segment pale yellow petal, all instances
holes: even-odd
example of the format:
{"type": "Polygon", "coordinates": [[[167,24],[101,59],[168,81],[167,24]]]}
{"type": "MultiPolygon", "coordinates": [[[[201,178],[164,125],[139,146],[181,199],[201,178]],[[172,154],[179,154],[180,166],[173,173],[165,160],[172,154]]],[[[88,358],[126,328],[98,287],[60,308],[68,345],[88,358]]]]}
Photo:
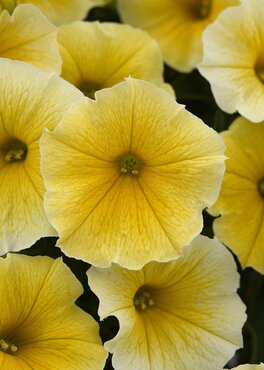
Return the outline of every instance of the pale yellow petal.
{"type": "Polygon", "coordinates": [[[213,24],[208,27],[204,34],[204,52],[203,61],[199,68],[203,76],[208,79],[211,84],[214,95],[219,106],[228,113],[232,113],[237,111],[242,115],[254,122],[261,122],[264,118],[263,110],[264,98],[264,86],[261,75],[257,75],[256,64],[260,57],[261,68],[264,69],[264,63],[263,59],[264,51],[263,45],[264,39],[263,25],[264,17],[264,0],[256,0],[250,1],[246,0],[239,6],[226,9],[213,24]]]}
{"type": "MultiPolygon", "coordinates": [[[[1,259],[1,286],[0,293],[2,304],[2,312],[0,320],[1,337],[16,345],[18,349],[13,356],[5,355],[6,358],[13,357],[12,363],[20,369],[26,364],[32,369],[46,370],[51,368],[55,370],[88,369],[93,370],[102,369],[106,356],[100,341],[97,324],[92,317],[85,313],[74,304],[75,301],[82,292],[81,285],[61,260],[53,260],[47,257],[31,257],[20,255],[10,255],[5,259],[1,259]]],[[[2,370],[9,370],[8,363],[3,362],[2,370]]]]}
{"type": "Polygon", "coordinates": [[[246,318],[244,305],[236,294],[239,283],[239,276],[236,270],[236,266],[231,254],[225,247],[215,240],[200,236],[196,238],[190,246],[185,248],[184,256],[174,261],[166,263],[149,262],[142,270],[130,271],[114,264],[110,268],[104,269],[93,267],[88,271],[88,280],[91,288],[100,299],[99,314],[102,319],[110,315],[117,316],[121,328],[115,338],[105,344],[105,348],[113,354],[113,364],[115,369],[119,370],[123,369],[174,370],[196,369],[211,370],[216,370],[223,367],[226,362],[231,358],[237,348],[242,346],[242,338],[241,329],[246,318]],[[148,289],[153,300],[152,305],[140,310],[134,306],[135,293],[142,287],[148,289]]]}
{"type": "Polygon", "coordinates": [[[262,364],[256,365],[258,364],[244,364],[246,365],[241,365],[237,367],[231,369],[234,370],[260,370],[264,369],[264,365],[262,364]]]}
{"type": "Polygon", "coordinates": [[[264,206],[263,199],[258,190],[258,183],[264,176],[264,158],[263,151],[264,129],[264,122],[255,125],[243,118],[238,118],[223,135],[227,149],[226,155],[229,159],[226,162],[227,167],[218,201],[208,211],[215,216],[222,215],[214,221],[214,229],[216,236],[236,253],[243,267],[251,266],[261,272],[264,272],[264,258],[263,254],[264,232],[264,206]]]}
{"type": "Polygon", "coordinates": [[[34,5],[39,8],[44,15],[53,23],[57,25],[69,23],[76,20],[80,20],[85,18],[88,12],[92,7],[104,5],[106,2],[106,0],[17,0],[17,3],[20,4],[29,3],[34,5]]]}
{"type": "Polygon", "coordinates": [[[45,132],[42,141],[43,173],[48,191],[46,197],[46,210],[52,224],[56,229],[60,237],[58,244],[66,254],[80,258],[99,266],[107,266],[113,261],[130,268],[139,268],[151,260],[167,261],[180,255],[182,246],[188,244],[202,229],[202,209],[212,204],[218,195],[224,170],[223,141],[217,134],[196,117],[184,110],[169,94],[144,81],[130,79],[110,89],[104,89],[96,93],[96,101],[88,100],[74,106],[53,133],[45,132]],[[142,167],[139,171],[139,175],[127,175],[122,172],[121,157],[131,152],[142,161],[142,167]],[[63,166],[63,173],[59,170],[63,166]]]}
{"type": "Polygon", "coordinates": [[[40,237],[57,235],[55,231],[50,225],[44,212],[44,206],[43,197],[45,190],[44,184],[40,172],[39,139],[44,128],[54,129],[67,109],[76,101],[82,99],[82,94],[75,88],[54,74],[48,74],[39,70],[28,64],[6,59],[0,59],[0,147],[1,151],[0,162],[0,192],[1,196],[0,211],[0,229],[1,255],[9,251],[17,251],[29,247],[37,241],[40,237]],[[24,144],[27,151],[25,159],[13,163],[7,160],[6,146],[18,140],[24,144]]]}
{"type": "Polygon", "coordinates": [[[163,70],[162,59],[158,44],[154,40],[150,38],[146,32],[133,28],[127,25],[112,23],[84,22],[75,22],[71,24],[61,27],[59,31],[58,38],[62,60],[63,60],[62,71],[62,77],[81,89],[87,95],[93,97],[96,91],[106,87],[110,87],[130,76],[135,78],[147,80],[168,89],[169,91],[169,84],[163,84],[162,74],[163,70]]]}
{"type": "Polygon", "coordinates": [[[222,10],[229,6],[238,4],[238,0],[223,0],[213,1],[208,4],[202,5],[203,2],[191,1],[153,0],[134,0],[130,1],[124,0],[118,0],[117,2],[121,17],[126,22],[136,27],[147,30],[152,37],[157,40],[162,50],[165,62],[172,67],[184,72],[188,72],[195,68],[202,58],[202,34],[207,25],[212,22],[222,10]],[[202,10],[202,6],[206,8],[208,6],[208,14],[201,16],[197,14],[202,10]]]}
{"type": "Polygon", "coordinates": [[[61,60],[57,43],[57,30],[42,14],[37,8],[31,5],[22,5],[15,8],[15,9],[11,17],[7,11],[3,11],[0,15],[0,57],[24,61],[32,64],[45,71],[60,73],[61,69],[61,60]]]}

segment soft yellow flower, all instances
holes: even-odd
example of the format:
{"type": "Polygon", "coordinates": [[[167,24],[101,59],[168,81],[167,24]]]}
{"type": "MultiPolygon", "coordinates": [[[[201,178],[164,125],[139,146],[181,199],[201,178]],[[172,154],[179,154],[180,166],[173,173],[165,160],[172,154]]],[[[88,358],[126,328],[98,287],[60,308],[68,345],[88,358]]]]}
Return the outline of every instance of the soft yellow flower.
{"type": "Polygon", "coordinates": [[[77,20],[84,19],[90,9],[96,6],[100,6],[105,4],[107,0],[17,0],[17,4],[30,3],[38,7],[47,18],[52,22],[57,25],[59,25],[72,22],[72,21],[77,20]]]}
{"type": "Polygon", "coordinates": [[[167,92],[145,81],[129,79],[108,89],[103,89],[96,93],[96,101],[88,99],[77,104],[65,116],[54,132],[45,131],[42,143],[43,173],[48,192],[46,198],[46,211],[52,224],[57,230],[60,238],[58,244],[66,254],[79,258],[101,267],[108,266],[113,261],[130,268],[139,268],[151,260],[167,261],[180,255],[182,246],[187,244],[202,230],[202,209],[213,203],[218,195],[224,170],[224,145],[220,136],[176,102],[167,92]]]}
{"type": "Polygon", "coordinates": [[[221,240],[236,253],[243,267],[251,266],[262,273],[264,273],[264,153],[263,149],[264,137],[264,122],[257,125],[240,116],[230,127],[230,129],[222,134],[227,148],[226,154],[228,158],[226,165],[227,167],[220,195],[216,203],[208,211],[215,216],[222,215],[214,221],[214,231],[217,237],[221,240]]]}
{"type": "Polygon", "coordinates": [[[204,30],[218,15],[222,10],[229,6],[238,4],[239,0],[219,0],[215,1],[211,0],[117,0],[118,8],[124,21],[134,26],[147,30],[151,36],[157,40],[162,50],[165,62],[172,67],[184,72],[192,71],[202,59],[202,34],[204,30]]]}
{"type": "Polygon", "coordinates": [[[57,30],[41,13],[37,8],[31,5],[22,5],[17,7],[11,16],[6,9],[0,15],[0,57],[24,61],[32,64],[48,72],[55,72],[60,73],[61,69],[61,60],[57,43],[57,30]]]}
{"type": "Polygon", "coordinates": [[[168,84],[164,84],[162,76],[163,68],[162,57],[157,43],[144,31],[138,30],[126,25],[111,23],[87,22],[74,22],[73,24],[64,26],[59,30],[58,37],[61,55],[63,61],[62,70],[62,77],[70,82],[80,89],[86,95],[93,98],[96,91],[103,88],[112,86],[124,80],[124,77],[130,76],[135,78],[147,80],[163,87],[169,91],[170,87],[168,84]]]}
{"type": "Polygon", "coordinates": [[[9,251],[15,251],[29,247],[40,237],[54,235],[55,232],[49,224],[44,212],[43,197],[45,190],[42,178],[40,174],[40,166],[39,139],[45,126],[53,130],[72,103],[82,98],[81,92],[56,75],[43,72],[29,64],[7,59],[0,59],[0,200],[0,254],[4,254],[9,251]]]}
{"type": "Polygon", "coordinates": [[[253,122],[259,122],[264,120],[264,29],[263,25],[264,21],[264,0],[243,0],[240,6],[230,8],[225,10],[213,24],[209,26],[204,35],[204,59],[199,69],[203,76],[209,80],[216,100],[219,106],[228,113],[238,112],[253,122]]]}
{"type": "Polygon", "coordinates": [[[246,318],[244,305],[236,293],[239,281],[239,277],[231,254],[219,242],[199,235],[189,247],[185,249],[184,257],[167,263],[150,262],[141,270],[133,271],[122,268],[114,263],[110,268],[104,269],[92,267],[88,272],[89,285],[100,300],[99,313],[101,320],[110,315],[116,316],[119,321],[120,329],[116,337],[110,341],[105,343],[105,348],[113,354],[113,365],[116,370],[132,370],[136,369],[153,370],[183,370],[187,369],[218,370],[231,358],[237,348],[242,346],[242,339],[241,330],[246,318]]]}
{"type": "Polygon", "coordinates": [[[67,267],[63,263],[61,259],[53,260],[48,257],[33,257],[11,254],[4,259],[0,257],[0,278],[1,282],[0,289],[1,304],[0,327],[0,370],[26,370],[30,369],[41,370],[102,370],[107,355],[102,346],[98,331],[98,325],[92,317],[84,312],[73,303],[82,293],[81,285],[67,267]]]}

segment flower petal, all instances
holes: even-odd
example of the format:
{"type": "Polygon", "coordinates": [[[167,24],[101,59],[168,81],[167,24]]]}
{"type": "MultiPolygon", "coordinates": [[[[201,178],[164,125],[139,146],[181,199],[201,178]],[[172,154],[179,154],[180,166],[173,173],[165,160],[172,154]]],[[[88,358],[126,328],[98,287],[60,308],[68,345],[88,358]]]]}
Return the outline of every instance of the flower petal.
{"type": "Polygon", "coordinates": [[[230,359],[236,348],[242,346],[242,338],[241,329],[246,317],[244,313],[245,307],[236,293],[239,281],[239,276],[232,256],[227,249],[217,241],[199,235],[190,246],[184,249],[184,256],[174,261],[166,263],[150,262],[142,270],[130,271],[115,264],[106,269],[92,267],[88,272],[89,285],[100,300],[99,313],[101,320],[110,315],[116,316],[120,324],[120,330],[114,339],[105,343],[105,348],[113,354],[113,366],[117,369],[132,369],[139,368],[151,370],[175,369],[179,370],[196,368],[208,370],[216,370],[220,368],[230,359]],[[152,305],[140,310],[134,305],[135,295],[143,287],[147,289],[153,299],[152,305]]]}
{"type": "Polygon", "coordinates": [[[40,172],[39,140],[44,127],[54,129],[67,109],[76,101],[82,99],[83,95],[75,88],[54,74],[48,74],[39,70],[28,64],[7,59],[0,59],[0,150],[0,192],[1,196],[0,211],[1,216],[0,229],[1,255],[11,251],[17,251],[29,247],[37,241],[40,237],[57,235],[55,231],[50,225],[44,212],[43,196],[45,191],[44,184],[40,172]],[[27,152],[25,159],[11,164],[6,159],[5,148],[10,142],[20,140],[26,148],[27,152]]]}
{"type": "Polygon", "coordinates": [[[208,211],[215,216],[222,215],[214,221],[213,228],[217,237],[236,253],[243,267],[252,266],[259,271],[264,272],[263,242],[264,244],[264,209],[263,198],[258,190],[258,183],[264,176],[264,156],[263,151],[264,129],[264,121],[255,125],[244,118],[240,117],[230,126],[229,130],[222,133],[227,149],[226,155],[229,158],[226,163],[227,167],[219,197],[215,204],[208,211]]]}
{"type": "Polygon", "coordinates": [[[53,133],[45,132],[42,141],[43,174],[48,191],[46,197],[46,211],[51,222],[58,232],[60,238],[58,244],[66,254],[80,258],[99,266],[108,266],[113,261],[130,268],[139,268],[151,260],[167,261],[180,255],[182,246],[190,242],[202,229],[202,209],[212,204],[218,195],[224,170],[223,142],[219,136],[196,117],[187,112],[166,92],[144,81],[130,79],[109,89],[100,90],[96,95],[96,101],[88,100],[74,106],[53,133]],[[130,152],[137,157],[142,165],[138,175],[124,174],[121,167],[122,157],[130,152]],[[61,175],[60,167],[64,169],[61,175]]]}
{"type": "Polygon", "coordinates": [[[54,24],[59,25],[72,22],[72,21],[85,18],[88,12],[92,7],[97,6],[104,5],[107,0],[17,0],[18,4],[30,3],[38,7],[45,16],[54,24]]]}
{"type": "Polygon", "coordinates": [[[57,43],[57,30],[42,14],[37,8],[31,5],[22,5],[15,8],[15,9],[11,17],[7,11],[3,11],[0,15],[0,57],[24,61],[30,63],[43,70],[49,72],[53,72],[60,73],[61,69],[61,60],[57,43]]]}
{"type": "Polygon", "coordinates": [[[124,21],[136,27],[144,29],[149,32],[152,37],[157,40],[162,50],[165,62],[170,66],[184,72],[188,72],[195,68],[202,58],[202,34],[204,30],[218,15],[223,9],[229,6],[238,4],[238,0],[219,0],[216,2],[212,2],[208,16],[199,18],[195,14],[196,10],[195,7],[199,7],[198,2],[190,1],[139,0],[128,1],[126,0],[117,0],[118,9],[123,20],[124,21]]]}
{"type": "Polygon", "coordinates": [[[59,31],[58,38],[60,46],[60,50],[63,61],[61,76],[82,90],[86,90],[92,94],[97,90],[107,87],[110,87],[130,76],[135,78],[147,80],[165,88],[170,85],[163,83],[162,75],[163,69],[161,54],[158,45],[154,40],[150,38],[146,32],[133,28],[127,25],[112,23],[86,22],[75,22],[71,24],[61,27],[59,31]]]}
{"type": "Polygon", "coordinates": [[[199,68],[199,70],[204,77],[208,79],[211,84],[214,95],[219,106],[228,113],[232,113],[237,110],[242,115],[254,122],[261,122],[264,118],[263,110],[264,98],[264,86],[255,69],[255,66],[258,59],[264,53],[263,46],[263,42],[264,34],[262,25],[264,20],[264,0],[246,0],[239,6],[229,8],[223,11],[214,23],[208,27],[204,33],[204,52],[203,61],[199,68]],[[215,51],[217,47],[217,54],[215,51]]]}
{"type": "Polygon", "coordinates": [[[28,364],[27,368],[36,368],[43,370],[51,368],[55,370],[66,369],[102,369],[106,356],[100,341],[97,324],[92,317],[85,313],[74,304],[75,301],[82,292],[81,286],[61,260],[53,260],[47,257],[31,257],[20,255],[10,255],[5,259],[0,259],[1,269],[1,297],[3,301],[0,323],[1,338],[5,338],[16,345],[18,349],[13,356],[6,355],[2,370],[9,370],[9,357],[15,359],[11,363],[16,367],[23,368],[24,364],[28,364]]]}

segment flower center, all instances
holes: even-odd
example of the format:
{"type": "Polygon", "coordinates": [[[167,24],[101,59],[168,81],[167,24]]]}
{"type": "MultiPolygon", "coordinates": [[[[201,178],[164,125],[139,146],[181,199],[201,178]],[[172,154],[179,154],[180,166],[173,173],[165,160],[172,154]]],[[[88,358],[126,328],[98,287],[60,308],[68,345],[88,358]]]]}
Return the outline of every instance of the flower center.
{"type": "Polygon", "coordinates": [[[153,306],[154,306],[155,303],[152,296],[151,297],[150,289],[149,289],[146,287],[143,287],[139,288],[134,297],[134,304],[137,310],[141,311],[153,306]]]}
{"type": "Polygon", "coordinates": [[[16,0],[0,0],[0,12],[4,10],[5,8],[11,15],[14,10],[17,4],[16,5],[16,0]]]}
{"type": "Polygon", "coordinates": [[[27,153],[27,145],[22,142],[16,139],[12,139],[5,142],[2,146],[1,150],[3,154],[4,158],[5,161],[9,163],[20,162],[18,161],[23,161],[26,159],[27,153]]]}
{"type": "Polygon", "coordinates": [[[0,339],[0,351],[9,353],[13,353],[17,352],[18,348],[13,344],[9,343],[3,339],[0,339]]]}
{"type": "Polygon", "coordinates": [[[258,186],[258,190],[259,192],[261,197],[264,199],[264,177],[263,177],[258,181],[257,188],[258,186]]]}
{"type": "Polygon", "coordinates": [[[79,88],[83,93],[83,94],[91,99],[95,100],[95,95],[96,91],[100,90],[100,87],[99,87],[92,83],[86,82],[85,82],[79,86],[79,88]]]}
{"type": "Polygon", "coordinates": [[[261,82],[264,83],[264,56],[262,52],[258,57],[257,59],[254,67],[256,75],[261,82]]]}
{"type": "Polygon", "coordinates": [[[126,174],[138,175],[139,173],[140,168],[141,164],[140,160],[135,156],[132,154],[128,154],[124,156],[123,156],[121,160],[121,172],[125,174],[128,173],[126,174]]]}
{"type": "Polygon", "coordinates": [[[262,68],[255,68],[255,71],[258,78],[263,84],[264,82],[264,67],[262,68]]]}
{"type": "Polygon", "coordinates": [[[194,14],[195,12],[195,18],[198,19],[202,19],[206,18],[210,15],[212,6],[212,0],[197,0],[197,2],[195,5],[194,14]]]}

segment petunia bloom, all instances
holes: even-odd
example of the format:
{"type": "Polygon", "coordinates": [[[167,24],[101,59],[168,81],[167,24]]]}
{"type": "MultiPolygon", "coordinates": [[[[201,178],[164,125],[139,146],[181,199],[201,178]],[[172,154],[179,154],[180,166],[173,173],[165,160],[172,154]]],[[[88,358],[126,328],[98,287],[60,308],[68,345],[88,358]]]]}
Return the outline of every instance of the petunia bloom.
{"type": "Polygon", "coordinates": [[[11,254],[4,258],[0,258],[0,270],[1,282],[0,289],[1,305],[0,328],[0,370],[25,370],[29,369],[44,370],[50,369],[55,370],[102,370],[106,357],[99,335],[98,325],[92,317],[84,312],[73,303],[82,293],[82,288],[80,284],[61,259],[53,260],[48,257],[33,257],[11,254]]]}
{"type": "Polygon", "coordinates": [[[42,14],[37,8],[31,5],[23,5],[16,7],[12,15],[10,15],[6,9],[0,13],[0,57],[24,61],[30,63],[47,72],[55,72],[60,73],[61,69],[61,60],[57,43],[57,30],[42,14]]]}
{"type": "Polygon", "coordinates": [[[127,23],[139,28],[145,29],[153,38],[157,40],[161,48],[165,62],[170,66],[183,72],[188,72],[195,68],[202,58],[202,34],[205,28],[212,22],[213,22],[220,12],[227,7],[234,5],[239,4],[239,0],[219,0],[215,1],[209,0],[171,0],[167,1],[163,0],[118,0],[117,2],[121,17],[127,23]]]}
{"type": "Polygon", "coordinates": [[[60,51],[63,62],[62,67],[62,77],[80,89],[86,95],[93,98],[96,91],[106,87],[110,87],[124,80],[124,78],[129,76],[140,79],[147,80],[160,86],[170,91],[170,85],[164,84],[162,76],[163,70],[162,56],[158,44],[146,32],[133,28],[127,25],[112,23],[86,22],[75,22],[71,24],[61,27],[58,34],[58,40],[60,47],[60,51]]]}
{"type": "Polygon", "coordinates": [[[44,212],[43,196],[45,191],[44,184],[40,172],[39,139],[45,126],[53,130],[64,114],[74,101],[80,100],[83,96],[80,91],[56,75],[43,72],[29,64],[7,59],[0,59],[0,184],[0,254],[4,254],[10,251],[16,251],[29,247],[41,237],[56,235],[55,231],[50,225],[44,212]]]}
{"type": "Polygon", "coordinates": [[[129,79],[108,89],[103,89],[95,94],[96,101],[89,99],[76,104],[66,115],[53,133],[44,131],[41,147],[43,163],[42,172],[47,189],[45,208],[50,221],[57,231],[60,238],[58,244],[66,254],[79,258],[101,267],[110,265],[112,261],[129,268],[139,268],[151,260],[167,261],[180,255],[182,246],[188,244],[201,230],[203,224],[202,217],[202,210],[214,202],[218,195],[224,170],[224,146],[221,137],[199,119],[187,111],[180,105],[165,91],[145,81],[129,79]]]}
{"type": "Polygon", "coordinates": [[[215,216],[222,215],[214,221],[213,228],[217,237],[236,253],[243,267],[251,266],[260,272],[264,274],[264,156],[263,152],[264,132],[264,122],[257,124],[252,123],[244,118],[240,117],[231,125],[228,131],[223,132],[222,136],[225,142],[227,149],[226,154],[228,158],[226,165],[227,167],[219,197],[215,204],[208,211],[215,216]]]}
{"type": "Polygon", "coordinates": [[[84,19],[90,9],[96,6],[100,6],[105,4],[107,0],[16,0],[18,4],[30,3],[38,7],[45,16],[53,23],[57,25],[65,24],[77,20],[84,19]]]}
{"type": "Polygon", "coordinates": [[[132,370],[136,369],[157,370],[183,370],[187,369],[220,370],[232,356],[237,348],[242,346],[242,337],[241,330],[246,318],[244,305],[236,293],[239,283],[239,277],[232,255],[221,243],[199,235],[185,251],[184,256],[174,261],[165,263],[151,262],[141,270],[127,270],[114,263],[110,268],[103,269],[92,267],[88,272],[88,280],[91,288],[100,300],[99,311],[100,318],[103,319],[110,315],[116,316],[119,320],[120,330],[114,339],[105,343],[105,348],[113,354],[113,365],[116,370],[132,370]]]}
{"type": "Polygon", "coordinates": [[[263,26],[264,18],[264,0],[242,0],[242,5],[226,9],[213,24],[208,27],[204,34],[204,58],[199,70],[204,77],[209,80],[214,95],[218,105],[225,111],[229,113],[233,113],[237,110],[240,114],[253,122],[259,122],[264,120],[264,112],[263,108],[264,102],[264,30],[263,26]]]}

